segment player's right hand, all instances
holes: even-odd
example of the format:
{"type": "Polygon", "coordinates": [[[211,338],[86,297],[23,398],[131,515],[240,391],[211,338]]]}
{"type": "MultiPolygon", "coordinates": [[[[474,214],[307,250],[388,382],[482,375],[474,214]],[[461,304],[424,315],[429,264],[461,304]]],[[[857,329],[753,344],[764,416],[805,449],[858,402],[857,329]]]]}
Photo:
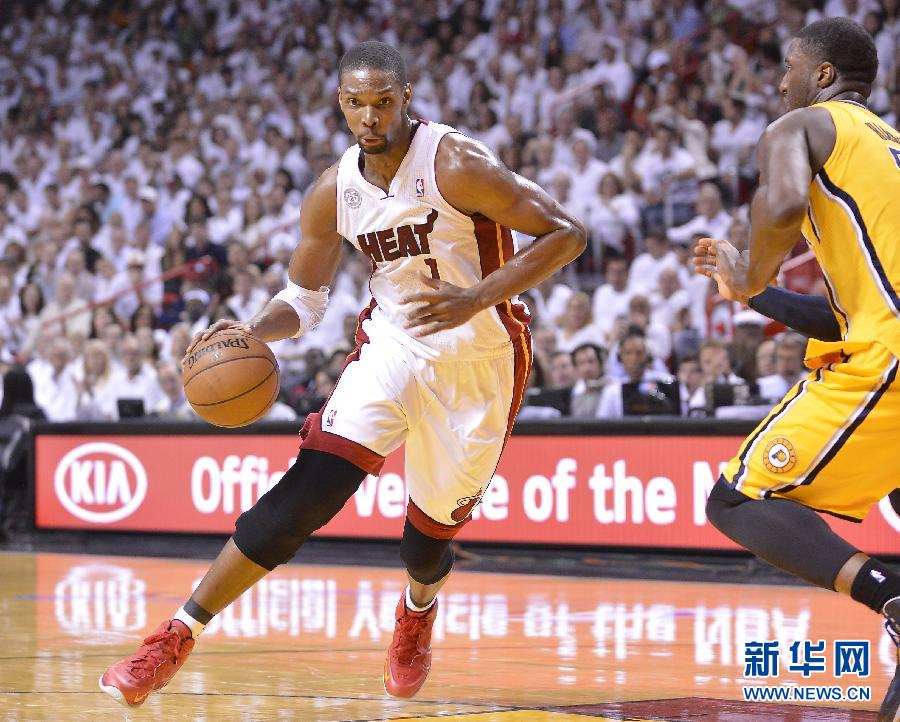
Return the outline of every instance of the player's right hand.
{"type": "Polygon", "coordinates": [[[726,299],[746,304],[749,298],[737,292],[731,283],[734,269],[740,258],[740,253],[735,246],[723,239],[700,238],[694,248],[694,257],[693,262],[697,272],[715,281],[718,287],[718,293],[726,299]]]}
{"type": "Polygon", "coordinates": [[[203,331],[196,333],[186,351],[182,363],[187,359],[197,346],[219,331],[230,330],[239,331],[247,335],[252,335],[252,330],[250,324],[228,319],[220,319],[203,331]]]}

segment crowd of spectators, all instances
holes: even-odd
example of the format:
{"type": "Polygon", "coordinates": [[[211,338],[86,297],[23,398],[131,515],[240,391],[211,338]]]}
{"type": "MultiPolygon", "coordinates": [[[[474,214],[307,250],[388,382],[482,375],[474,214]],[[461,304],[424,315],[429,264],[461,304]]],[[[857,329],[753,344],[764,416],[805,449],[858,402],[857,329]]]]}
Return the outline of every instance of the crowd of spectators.
{"type": "MultiPolygon", "coordinates": [[[[803,338],[789,333],[771,339],[772,323],[743,309],[725,324],[710,323],[711,282],[693,272],[689,251],[696,237],[710,235],[747,243],[747,204],[757,176],[753,150],[763,128],[782,112],[777,87],[787,42],[805,23],[842,14],[861,22],[875,39],[881,64],[870,108],[895,126],[900,108],[900,10],[898,0],[447,0],[418,2],[330,0],[10,0],[0,5],[0,355],[4,369],[24,364],[33,382],[37,404],[52,421],[111,419],[134,412],[189,418],[177,365],[193,333],[221,317],[247,320],[285,285],[287,260],[299,239],[298,209],[307,185],[353,143],[336,105],[337,63],[343,51],[360,40],[381,39],[398,47],[407,60],[414,115],[454,125],[494,149],[509,167],[539,184],[583,221],[590,233],[589,249],[577,262],[524,296],[534,316],[536,362],[525,416],[613,417],[638,413],[712,414],[716,408],[761,410],[803,374],[803,338]]],[[[345,253],[324,322],[305,338],[272,344],[283,371],[282,398],[270,417],[291,419],[314,408],[331,389],[353,342],[357,313],[367,304],[369,267],[353,252],[345,253]]]]}

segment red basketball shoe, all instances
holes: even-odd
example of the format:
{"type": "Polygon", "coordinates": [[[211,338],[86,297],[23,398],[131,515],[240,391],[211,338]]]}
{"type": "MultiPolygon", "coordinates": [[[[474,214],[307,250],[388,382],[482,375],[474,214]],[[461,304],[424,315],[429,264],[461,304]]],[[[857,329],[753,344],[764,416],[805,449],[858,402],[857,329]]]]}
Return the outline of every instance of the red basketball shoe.
{"type": "Polygon", "coordinates": [[[135,655],[120,661],[108,668],[99,680],[101,690],[123,705],[130,707],[136,707],[142,704],[151,693],[166,686],[178,670],[182,667],[193,648],[195,643],[188,628],[181,621],[167,620],[161,624],[153,634],[144,639],[142,645],[135,655]]]}
{"type": "Polygon", "coordinates": [[[428,611],[420,612],[409,611],[405,606],[405,592],[395,610],[395,628],[392,642],[385,661],[383,678],[385,690],[390,696],[407,698],[415,696],[424,683],[430,670],[432,657],[431,642],[432,627],[437,613],[437,599],[428,611]]]}

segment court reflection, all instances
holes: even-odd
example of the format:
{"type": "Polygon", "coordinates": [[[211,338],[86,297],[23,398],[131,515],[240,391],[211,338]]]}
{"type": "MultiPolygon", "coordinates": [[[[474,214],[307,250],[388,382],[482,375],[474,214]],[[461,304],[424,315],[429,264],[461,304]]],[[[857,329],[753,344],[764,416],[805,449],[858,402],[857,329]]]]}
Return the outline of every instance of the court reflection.
{"type": "MultiPolygon", "coordinates": [[[[434,631],[435,667],[419,698],[448,710],[452,704],[483,706],[487,709],[525,705],[553,706],[693,696],[741,699],[741,686],[761,682],[744,678],[747,644],[775,640],[784,661],[794,641],[826,640],[829,651],[834,640],[867,640],[871,645],[871,676],[839,682],[872,686],[872,703],[852,705],[830,702],[826,705],[875,709],[894,670],[893,648],[875,616],[836,594],[805,587],[772,587],[457,573],[447,585],[434,631]]],[[[395,703],[384,700],[380,682],[382,657],[392,634],[394,608],[403,588],[402,570],[349,567],[288,566],[279,568],[210,623],[189,665],[170,687],[173,692],[296,695],[300,678],[304,696],[327,698],[366,698],[383,711],[395,703]]],[[[206,571],[206,562],[57,555],[36,556],[33,589],[19,589],[14,603],[34,621],[33,648],[35,657],[65,673],[52,679],[49,687],[58,691],[93,691],[96,677],[106,664],[133,650],[140,637],[175,610],[206,571]]],[[[830,663],[825,673],[805,679],[782,664],[780,676],[769,684],[836,684],[830,663]]],[[[320,719],[342,719],[339,702],[336,708],[320,719]]]]}

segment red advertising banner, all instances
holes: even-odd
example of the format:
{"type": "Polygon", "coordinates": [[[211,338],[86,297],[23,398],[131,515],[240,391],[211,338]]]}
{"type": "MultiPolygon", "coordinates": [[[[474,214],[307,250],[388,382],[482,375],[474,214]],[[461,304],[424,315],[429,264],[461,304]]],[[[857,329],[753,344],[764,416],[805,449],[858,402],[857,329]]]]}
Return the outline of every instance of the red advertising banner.
{"type": "MultiPolygon", "coordinates": [[[[724,465],[743,439],[735,436],[628,436],[512,436],[493,480],[459,539],[472,541],[653,547],[727,549],[736,547],[705,521],[705,499],[724,465]]],[[[229,533],[236,517],[279,480],[296,456],[298,439],[290,435],[148,435],[92,436],[39,434],[36,439],[36,524],[43,528],[229,533]]],[[[400,538],[407,500],[402,451],[389,457],[379,477],[369,476],[341,512],[318,534],[339,537],[400,538]]],[[[900,519],[885,499],[862,524],[829,519],[836,530],[865,552],[900,555],[900,519]]]]}

